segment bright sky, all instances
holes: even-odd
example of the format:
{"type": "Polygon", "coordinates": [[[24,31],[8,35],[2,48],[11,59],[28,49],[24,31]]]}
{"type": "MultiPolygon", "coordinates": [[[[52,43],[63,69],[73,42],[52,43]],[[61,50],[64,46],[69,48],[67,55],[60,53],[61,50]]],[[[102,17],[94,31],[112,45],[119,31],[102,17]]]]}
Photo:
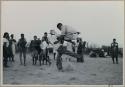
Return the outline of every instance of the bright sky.
{"type": "Polygon", "coordinates": [[[49,32],[50,29],[54,29],[58,32],[59,32],[56,26],[59,22],[63,23],[63,24],[71,26],[77,30],[81,32],[81,36],[83,40],[87,41],[91,44],[92,43],[99,45],[110,45],[110,42],[111,44],[113,38],[116,38],[120,46],[123,47],[124,39],[123,37],[124,33],[124,2],[122,1],[2,1],[2,28],[2,33],[8,31],[10,34],[14,34],[16,39],[19,39],[21,33],[24,33],[27,40],[31,40],[32,39],[34,35],[36,35],[41,38],[44,32],[49,32]]]}

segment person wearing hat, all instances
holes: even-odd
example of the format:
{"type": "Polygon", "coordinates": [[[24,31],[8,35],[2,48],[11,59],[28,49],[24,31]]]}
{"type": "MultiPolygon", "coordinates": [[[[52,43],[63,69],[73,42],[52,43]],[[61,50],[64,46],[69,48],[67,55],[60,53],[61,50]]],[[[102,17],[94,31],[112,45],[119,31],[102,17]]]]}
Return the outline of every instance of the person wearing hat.
{"type": "Polygon", "coordinates": [[[113,63],[114,65],[115,61],[114,59],[116,59],[116,64],[118,64],[118,43],[117,43],[115,38],[114,38],[112,43],[111,44],[111,54],[113,63]]]}

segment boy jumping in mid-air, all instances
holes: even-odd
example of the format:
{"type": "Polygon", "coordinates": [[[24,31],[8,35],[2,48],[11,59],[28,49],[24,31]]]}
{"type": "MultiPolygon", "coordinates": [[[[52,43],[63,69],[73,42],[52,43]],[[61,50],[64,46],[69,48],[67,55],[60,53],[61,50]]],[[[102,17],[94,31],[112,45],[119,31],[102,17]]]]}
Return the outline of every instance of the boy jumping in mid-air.
{"type": "Polygon", "coordinates": [[[62,54],[64,54],[77,58],[79,58],[82,59],[80,58],[84,56],[80,55],[79,55],[73,52],[67,50],[65,46],[63,46],[64,42],[65,41],[69,42],[73,44],[75,44],[71,41],[75,39],[76,39],[75,35],[80,33],[76,31],[70,27],[66,25],[61,24],[63,23],[59,23],[58,22],[57,27],[61,32],[61,34],[58,38],[58,41],[55,42],[55,44],[58,43],[60,43],[60,45],[58,49],[57,48],[58,53],[57,58],[57,66],[58,70],[62,70],[61,59],[62,54]]]}

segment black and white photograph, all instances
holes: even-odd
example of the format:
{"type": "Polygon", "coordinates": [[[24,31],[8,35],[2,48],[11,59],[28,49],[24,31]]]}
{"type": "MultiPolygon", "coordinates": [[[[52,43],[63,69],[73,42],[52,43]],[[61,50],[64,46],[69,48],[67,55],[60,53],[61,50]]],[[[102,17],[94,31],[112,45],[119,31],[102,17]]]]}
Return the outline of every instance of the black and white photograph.
{"type": "Polygon", "coordinates": [[[124,0],[114,1],[83,1],[78,1],[1,1],[1,55],[1,61],[2,85],[48,85],[83,85],[124,85],[124,55],[123,57],[124,51],[124,0]]]}

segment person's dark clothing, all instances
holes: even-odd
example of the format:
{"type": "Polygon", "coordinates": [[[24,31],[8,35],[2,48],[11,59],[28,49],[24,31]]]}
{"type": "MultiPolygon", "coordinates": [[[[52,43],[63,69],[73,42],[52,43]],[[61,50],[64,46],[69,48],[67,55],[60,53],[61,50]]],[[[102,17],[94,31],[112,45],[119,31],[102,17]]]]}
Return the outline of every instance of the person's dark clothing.
{"type": "Polygon", "coordinates": [[[41,40],[37,40],[37,48],[36,46],[38,53],[39,55],[41,53],[41,49],[40,44],[41,44],[41,40]]]}
{"type": "Polygon", "coordinates": [[[3,45],[3,65],[4,67],[8,67],[8,62],[9,52],[8,47],[6,42],[4,42],[3,45]]]}
{"type": "Polygon", "coordinates": [[[6,47],[6,43],[4,43],[3,46],[3,56],[4,58],[8,57],[9,51],[8,52],[8,47],[6,47]]]}
{"type": "Polygon", "coordinates": [[[19,41],[17,45],[18,45],[20,53],[21,52],[26,52],[26,48],[27,40],[26,42],[25,38],[21,38],[20,40],[19,38],[19,41]]]}
{"type": "Polygon", "coordinates": [[[3,64],[5,67],[8,66],[8,55],[9,51],[8,53],[8,47],[3,46],[3,64]]]}
{"type": "MultiPolygon", "coordinates": [[[[59,54],[60,55],[65,54],[76,58],[79,59],[81,58],[81,55],[75,53],[67,50],[65,46],[60,45],[60,46],[57,50],[57,51],[59,54]]],[[[57,58],[58,58],[58,57],[57,56],[57,58]]]]}
{"type": "Polygon", "coordinates": [[[62,64],[62,56],[61,58],[62,54],[57,54],[57,57],[56,62],[57,68],[58,70],[62,70],[63,69],[62,64]]]}
{"type": "Polygon", "coordinates": [[[41,50],[40,46],[41,42],[40,40],[32,40],[30,44],[31,51],[36,50],[37,50],[38,54],[40,54],[41,50]]]}
{"type": "MultiPolygon", "coordinates": [[[[85,47],[85,43],[81,42],[80,41],[77,49],[77,54],[79,54],[79,55],[83,56],[84,49],[85,47]]],[[[83,57],[79,58],[77,58],[77,62],[84,62],[84,61],[83,57]]]]}
{"type": "Polygon", "coordinates": [[[111,55],[113,62],[114,64],[115,62],[115,60],[114,60],[116,57],[116,63],[118,63],[118,43],[114,42],[116,43],[112,43],[111,46],[111,55]]]}
{"type": "Polygon", "coordinates": [[[38,46],[37,41],[38,40],[32,40],[30,44],[31,50],[34,51],[32,50],[37,50],[37,44],[38,46]]]}
{"type": "Polygon", "coordinates": [[[75,45],[72,45],[72,49],[74,53],[75,51],[75,45]]]}
{"type": "Polygon", "coordinates": [[[10,59],[13,57],[12,46],[12,40],[9,40],[9,44],[8,51],[9,51],[8,56],[10,59]]]}
{"type": "Polygon", "coordinates": [[[26,48],[27,50],[26,46],[27,42],[25,38],[21,38],[21,40],[20,38],[18,44],[17,44],[19,49],[20,55],[20,63],[22,66],[22,54],[24,58],[24,67],[26,64],[26,48]]]}
{"type": "Polygon", "coordinates": [[[80,41],[77,49],[77,53],[79,54],[82,54],[83,52],[83,43],[81,42],[80,41]]]}

